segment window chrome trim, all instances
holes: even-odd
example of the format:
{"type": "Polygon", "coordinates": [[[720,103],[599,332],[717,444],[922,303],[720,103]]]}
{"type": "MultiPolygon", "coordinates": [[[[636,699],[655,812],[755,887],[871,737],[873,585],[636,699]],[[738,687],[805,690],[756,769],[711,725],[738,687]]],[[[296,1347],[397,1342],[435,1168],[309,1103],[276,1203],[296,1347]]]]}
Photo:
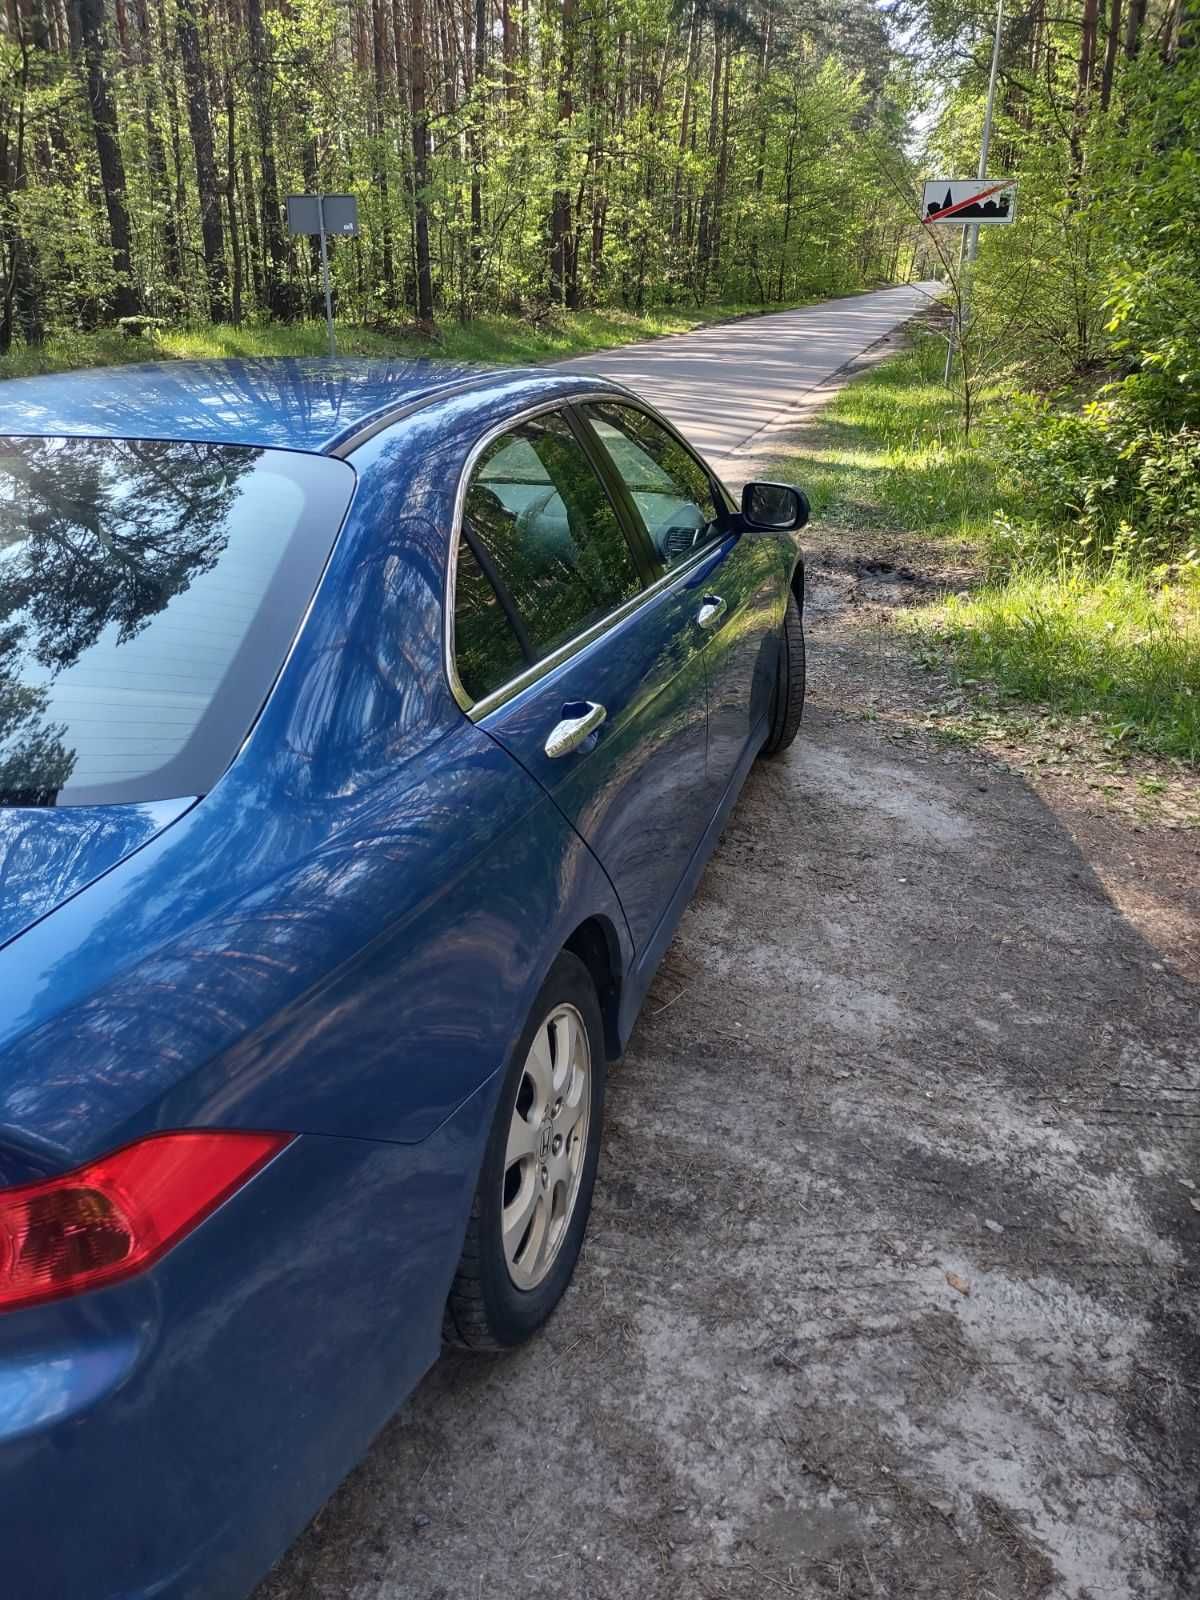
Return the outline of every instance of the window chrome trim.
{"type": "MultiPolygon", "coordinates": [[[[488,430],[473,445],[460,474],[456,488],[444,587],[443,633],[443,667],[454,700],[472,721],[477,723],[583,649],[713,554],[729,533],[724,533],[673,567],[594,624],[483,697],[474,702],[459,678],[455,658],[455,614],[458,553],[467,489],[476,464],[489,445],[504,434],[545,413],[592,402],[617,400],[626,405],[625,394],[654,421],[662,421],[651,408],[627,390],[617,395],[612,389],[560,395],[516,412],[488,430]]],[[[630,542],[621,512],[616,512],[627,546],[630,542]]]]}

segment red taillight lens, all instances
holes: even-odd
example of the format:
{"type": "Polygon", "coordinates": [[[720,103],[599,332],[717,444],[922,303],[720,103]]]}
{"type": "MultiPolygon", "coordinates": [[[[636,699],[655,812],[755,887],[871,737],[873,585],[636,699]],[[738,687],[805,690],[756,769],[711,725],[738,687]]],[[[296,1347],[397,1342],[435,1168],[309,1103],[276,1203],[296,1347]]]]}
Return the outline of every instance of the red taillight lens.
{"type": "Polygon", "coordinates": [[[143,1270],[199,1223],[288,1143],[292,1135],[250,1132],[200,1131],[156,1135],[128,1146],[59,1178],[0,1191],[0,1311],[98,1288],[143,1270]]]}

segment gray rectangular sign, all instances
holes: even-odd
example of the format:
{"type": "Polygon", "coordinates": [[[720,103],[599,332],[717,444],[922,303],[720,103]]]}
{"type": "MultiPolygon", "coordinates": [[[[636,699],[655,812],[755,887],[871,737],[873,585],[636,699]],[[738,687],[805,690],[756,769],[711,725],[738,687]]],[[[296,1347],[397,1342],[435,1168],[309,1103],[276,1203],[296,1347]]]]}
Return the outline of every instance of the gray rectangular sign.
{"type": "Polygon", "coordinates": [[[351,195],[293,195],[286,198],[289,233],[294,234],[317,234],[321,232],[321,211],[323,206],[324,216],[324,231],[326,235],[352,237],[358,234],[357,199],[351,195]]]}

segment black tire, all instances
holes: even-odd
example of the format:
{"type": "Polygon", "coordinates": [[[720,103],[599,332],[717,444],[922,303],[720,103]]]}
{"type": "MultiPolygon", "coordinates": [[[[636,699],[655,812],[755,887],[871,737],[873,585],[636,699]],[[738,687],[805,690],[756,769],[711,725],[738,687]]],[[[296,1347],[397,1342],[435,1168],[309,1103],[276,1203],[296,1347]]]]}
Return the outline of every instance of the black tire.
{"type": "Polygon", "coordinates": [[[448,1299],[444,1322],[445,1342],[473,1350],[492,1351],[515,1347],[529,1338],[550,1317],[570,1282],[586,1231],[600,1146],[606,1073],[603,1025],[595,987],[586,966],[574,955],[564,951],[556,960],[536,1000],[509,1064],[486,1146],[459,1265],[448,1299]],[[588,1042],[590,1100],[574,1208],[545,1277],[533,1288],[519,1288],[510,1273],[502,1237],[502,1215],[509,1130],[526,1075],[526,1061],[536,1036],[558,1006],[571,1005],[582,1019],[588,1042]]]}
{"type": "Polygon", "coordinates": [[[770,729],[761,752],[764,756],[773,757],[786,751],[795,740],[803,715],[806,685],[805,645],[801,612],[794,595],[789,591],[781,636],[770,729]]]}

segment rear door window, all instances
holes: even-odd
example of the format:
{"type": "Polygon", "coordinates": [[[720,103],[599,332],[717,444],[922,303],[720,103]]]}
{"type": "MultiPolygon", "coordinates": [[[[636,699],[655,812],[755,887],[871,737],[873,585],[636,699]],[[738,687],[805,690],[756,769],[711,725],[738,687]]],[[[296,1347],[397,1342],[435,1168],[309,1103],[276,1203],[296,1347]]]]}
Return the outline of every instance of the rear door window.
{"type": "Polygon", "coordinates": [[[552,411],[524,421],[490,443],[474,467],[465,494],[457,557],[454,618],[455,663],[463,688],[473,700],[480,700],[588,629],[638,593],[643,583],[613,503],[564,415],[552,411]]]}

